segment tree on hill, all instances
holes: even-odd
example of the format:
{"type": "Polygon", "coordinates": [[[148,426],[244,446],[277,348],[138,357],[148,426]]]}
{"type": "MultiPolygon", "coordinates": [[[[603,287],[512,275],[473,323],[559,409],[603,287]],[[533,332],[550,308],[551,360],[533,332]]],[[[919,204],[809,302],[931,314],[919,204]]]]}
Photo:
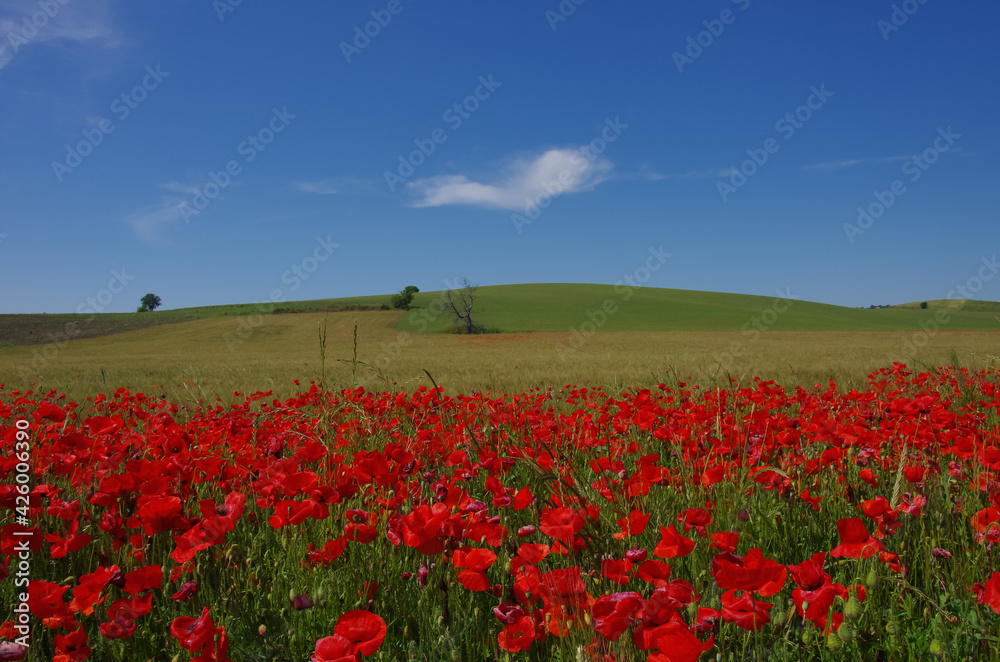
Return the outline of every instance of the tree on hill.
{"type": "Polygon", "coordinates": [[[455,316],[456,324],[464,324],[466,334],[473,334],[481,329],[473,320],[475,296],[478,285],[471,285],[467,279],[463,279],[463,286],[456,291],[448,290],[445,296],[446,304],[455,316]]]}
{"type": "Polygon", "coordinates": [[[154,310],[161,305],[161,298],[153,293],[149,293],[141,298],[141,305],[136,312],[146,312],[154,310]]]}
{"type": "Polygon", "coordinates": [[[408,284],[400,293],[393,295],[391,301],[393,308],[405,310],[409,310],[415,294],[419,292],[419,289],[415,286],[408,284]]]}

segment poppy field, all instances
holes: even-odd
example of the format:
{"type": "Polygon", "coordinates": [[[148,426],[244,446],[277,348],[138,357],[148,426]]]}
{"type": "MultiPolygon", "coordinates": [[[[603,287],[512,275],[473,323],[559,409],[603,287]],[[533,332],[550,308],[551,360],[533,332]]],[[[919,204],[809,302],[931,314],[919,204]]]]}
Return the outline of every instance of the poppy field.
{"type": "Polygon", "coordinates": [[[706,388],[682,382],[614,393],[590,386],[507,393],[450,394],[437,386],[408,392],[332,391],[313,383],[283,401],[267,391],[187,404],[121,389],[77,402],[58,392],[24,392],[0,386],[0,502],[6,508],[0,543],[0,660],[218,661],[519,660],[676,662],[702,660],[1000,660],[1000,372],[946,368],[918,374],[899,363],[871,374],[863,389],[785,387],[770,381],[706,388]]]}

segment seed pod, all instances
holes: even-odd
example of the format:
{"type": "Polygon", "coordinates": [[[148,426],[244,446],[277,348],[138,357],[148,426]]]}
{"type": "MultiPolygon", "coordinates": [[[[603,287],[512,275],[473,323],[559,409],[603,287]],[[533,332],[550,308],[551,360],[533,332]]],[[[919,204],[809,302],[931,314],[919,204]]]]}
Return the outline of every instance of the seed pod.
{"type": "Polygon", "coordinates": [[[894,622],[889,622],[885,627],[886,633],[893,637],[895,637],[898,633],[898,625],[894,622]]]}
{"type": "Polygon", "coordinates": [[[858,619],[862,612],[862,605],[856,596],[852,595],[847,602],[844,608],[843,613],[846,620],[853,621],[858,619]]]}

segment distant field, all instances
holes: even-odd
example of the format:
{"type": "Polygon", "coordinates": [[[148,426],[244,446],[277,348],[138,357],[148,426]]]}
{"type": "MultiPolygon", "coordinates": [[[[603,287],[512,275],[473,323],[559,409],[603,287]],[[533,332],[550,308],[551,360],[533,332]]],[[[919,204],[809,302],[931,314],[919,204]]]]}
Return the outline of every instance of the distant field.
{"type": "Polygon", "coordinates": [[[292,381],[319,381],[324,374],[319,341],[319,329],[327,325],[325,381],[332,389],[360,385],[370,389],[411,388],[431,384],[424,370],[450,392],[492,391],[519,392],[527,389],[592,384],[612,389],[686,380],[706,386],[726,385],[730,376],[746,383],[756,376],[789,385],[826,384],[831,378],[844,390],[863,384],[867,375],[899,358],[918,368],[958,362],[973,369],[995,364],[1000,344],[1000,331],[943,331],[931,334],[907,332],[777,331],[747,334],[740,331],[659,331],[597,332],[584,338],[562,331],[468,336],[448,334],[413,334],[398,331],[401,311],[374,311],[264,316],[259,318],[214,317],[56,345],[12,347],[0,350],[0,381],[9,389],[36,384],[36,390],[61,389],[77,400],[122,386],[177,401],[220,398],[226,403],[234,391],[274,390],[276,397],[287,397],[299,389],[292,381]],[[357,364],[353,364],[355,322],[358,326],[357,364]]]}
{"type": "Polygon", "coordinates": [[[959,362],[967,367],[984,367],[995,361],[1000,347],[1000,303],[970,302],[958,310],[948,301],[878,310],[855,309],[769,297],[644,288],[625,293],[611,286],[550,284],[483,287],[477,291],[480,324],[507,332],[468,337],[449,333],[452,318],[440,308],[441,292],[419,293],[412,311],[381,310],[389,296],[281,303],[288,314],[264,314],[253,304],[97,316],[46,315],[0,316],[0,382],[12,387],[60,388],[79,398],[122,386],[180,397],[227,397],[234,391],[274,390],[287,395],[298,389],[292,382],[326,379],[328,386],[384,388],[430,384],[425,370],[450,391],[497,390],[515,392],[530,388],[592,383],[612,388],[688,379],[704,385],[725,384],[729,376],[746,381],[756,376],[791,385],[812,385],[834,379],[842,389],[861,384],[869,373],[898,359],[918,368],[959,362]],[[325,370],[321,358],[319,333],[326,324],[325,370]],[[936,327],[935,315],[947,312],[947,322],[936,327]],[[354,360],[354,323],[357,327],[357,364],[354,360]],[[63,333],[77,329],[69,343],[63,333]]]}

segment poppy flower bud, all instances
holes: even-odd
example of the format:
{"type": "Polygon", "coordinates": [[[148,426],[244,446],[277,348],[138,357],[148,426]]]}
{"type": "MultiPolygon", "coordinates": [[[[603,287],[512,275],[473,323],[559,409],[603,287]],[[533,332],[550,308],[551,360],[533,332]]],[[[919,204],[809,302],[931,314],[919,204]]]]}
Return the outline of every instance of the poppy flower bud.
{"type": "Polygon", "coordinates": [[[931,642],[929,646],[929,651],[933,656],[938,657],[943,657],[944,653],[944,648],[942,644],[939,640],[935,638],[931,642]]]}
{"type": "Polygon", "coordinates": [[[843,640],[835,633],[830,633],[826,639],[826,645],[828,649],[835,652],[841,650],[844,644],[843,640]]]}
{"type": "Polygon", "coordinates": [[[854,640],[856,633],[852,626],[851,626],[844,622],[837,631],[838,638],[845,643],[849,643],[854,640]]]}
{"type": "Polygon", "coordinates": [[[533,534],[537,532],[538,528],[533,525],[528,525],[518,528],[518,538],[524,538],[533,534]]]}
{"type": "Polygon", "coordinates": [[[266,637],[267,633],[267,629],[265,624],[261,624],[258,629],[258,634],[262,637],[266,637]]]}
{"type": "Polygon", "coordinates": [[[296,595],[291,600],[291,607],[297,611],[301,611],[310,608],[314,605],[314,601],[305,595],[296,595]]]}
{"type": "Polygon", "coordinates": [[[737,518],[742,522],[748,522],[750,518],[748,511],[744,508],[738,512],[737,518]]]}
{"type": "Polygon", "coordinates": [[[116,569],[108,580],[108,584],[114,585],[119,588],[124,588],[126,581],[124,574],[120,569],[116,569]]]}
{"type": "Polygon", "coordinates": [[[846,620],[855,620],[860,617],[862,610],[861,604],[856,596],[852,595],[847,602],[844,608],[843,613],[846,620]]]}
{"type": "Polygon", "coordinates": [[[644,562],[647,558],[648,553],[645,548],[641,548],[637,549],[633,549],[625,551],[625,558],[629,561],[636,564],[644,562]]]}
{"type": "Polygon", "coordinates": [[[939,558],[951,558],[952,554],[948,551],[942,548],[934,548],[932,551],[932,555],[939,558]]]}

